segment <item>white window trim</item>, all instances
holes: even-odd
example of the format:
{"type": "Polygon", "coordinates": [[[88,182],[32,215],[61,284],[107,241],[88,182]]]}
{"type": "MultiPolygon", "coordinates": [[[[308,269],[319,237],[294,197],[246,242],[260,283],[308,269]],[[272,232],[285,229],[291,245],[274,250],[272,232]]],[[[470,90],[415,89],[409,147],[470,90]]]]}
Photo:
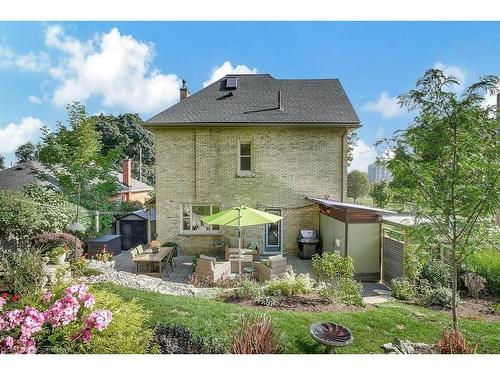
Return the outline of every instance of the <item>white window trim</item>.
{"type": "Polygon", "coordinates": [[[254,142],[251,140],[240,140],[238,141],[237,150],[237,177],[255,177],[254,168],[254,164],[255,160],[254,155],[254,142]],[[241,170],[241,145],[243,144],[250,144],[250,162],[251,170],[241,170]]]}
{"type": "Polygon", "coordinates": [[[190,208],[189,216],[190,222],[190,226],[192,226],[192,219],[193,221],[192,212],[192,206],[210,206],[210,214],[212,214],[213,206],[218,206],[220,210],[220,203],[180,203],[180,225],[179,230],[180,230],[179,234],[182,235],[192,236],[215,235],[221,235],[223,231],[219,230],[212,230],[214,229],[204,231],[198,230],[192,231],[194,230],[185,230],[183,227],[183,219],[185,218],[183,214],[183,206],[187,204],[190,208]]]}

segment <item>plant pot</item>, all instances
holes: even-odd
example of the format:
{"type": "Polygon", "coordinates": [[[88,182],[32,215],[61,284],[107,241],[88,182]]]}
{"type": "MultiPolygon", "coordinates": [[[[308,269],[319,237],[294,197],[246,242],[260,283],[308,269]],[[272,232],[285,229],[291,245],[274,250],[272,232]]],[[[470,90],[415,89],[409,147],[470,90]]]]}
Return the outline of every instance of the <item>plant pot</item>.
{"type": "Polygon", "coordinates": [[[61,265],[64,264],[66,258],[66,254],[64,253],[57,257],[53,258],[53,263],[57,265],[61,265]]]}

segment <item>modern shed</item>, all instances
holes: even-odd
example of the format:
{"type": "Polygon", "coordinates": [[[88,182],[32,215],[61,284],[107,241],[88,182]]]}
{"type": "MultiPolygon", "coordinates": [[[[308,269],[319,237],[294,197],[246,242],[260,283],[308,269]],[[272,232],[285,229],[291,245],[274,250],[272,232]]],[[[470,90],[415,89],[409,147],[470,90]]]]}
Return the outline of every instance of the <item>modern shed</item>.
{"type": "Polygon", "coordinates": [[[123,250],[127,250],[141,244],[148,244],[151,240],[156,238],[156,217],[154,209],[144,209],[142,210],[135,211],[121,217],[116,220],[114,230],[116,234],[121,234],[121,244],[123,250]]]}
{"type": "Polygon", "coordinates": [[[383,225],[391,225],[401,224],[395,222],[399,216],[392,211],[358,205],[328,199],[308,198],[318,204],[320,209],[320,243],[322,252],[336,251],[343,256],[350,256],[354,262],[356,280],[364,281],[382,281],[389,282],[392,278],[401,276],[403,265],[404,246],[406,238],[404,234],[400,237],[391,235],[395,231],[383,225]],[[385,216],[389,219],[384,220],[385,216]]]}

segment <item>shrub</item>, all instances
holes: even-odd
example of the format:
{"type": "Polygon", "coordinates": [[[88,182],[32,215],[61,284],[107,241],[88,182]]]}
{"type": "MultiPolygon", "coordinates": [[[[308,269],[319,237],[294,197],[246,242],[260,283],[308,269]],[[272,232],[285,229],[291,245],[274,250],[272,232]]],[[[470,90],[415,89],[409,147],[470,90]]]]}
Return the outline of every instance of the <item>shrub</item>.
{"type": "Polygon", "coordinates": [[[486,279],[486,287],[489,292],[496,297],[500,297],[500,251],[496,249],[484,249],[486,250],[481,250],[467,257],[465,261],[470,270],[478,274],[486,279]]]}
{"type": "Polygon", "coordinates": [[[35,294],[41,290],[47,281],[47,277],[45,271],[45,263],[39,249],[26,249],[26,250],[10,253],[0,258],[0,271],[3,275],[4,282],[11,291],[18,294],[35,294]]]}
{"type": "Polygon", "coordinates": [[[75,260],[71,262],[70,263],[71,270],[74,275],[83,276],[87,275],[85,273],[88,269],[88,265],[89,261],[86,258],[82,257],[77,260],[75,260]]]}
{"type": "Polygon", "coordinates": [[[412,300],[415,296],[415,288],[414,284],[409,281],[408,279],[403,277],[404,278],[396,278],[391,281],[392,296],[397,299],[407,301],[412,300]]]}
{"type": "Polygon", "coordinates": [[[101,290],[92,291],[96,301],[95,307],[99,309],[106,309],[112,311],[113,315],[113,319],[106,330],[101,332],[96,332],[91,342],[87,345],[81,348],[81,353],[104,354],[136,354],[145,352],[148,343],[151,338],[153,333],[151,329],[147,328],[147,322],[151,313],[135,301],[126,301],[116,294],[101,290]]]}
{"type": "Polygon", "coordinates": [[[212,342],[204,342],[203,338],[194,337],[188,329],[181,325],[177,325],[162,323],[160,323],[155,326],[154,335],[147,346],[146,351],[149,353],[174,354],[218,354],[225,353],[225,348],[221,345],[212,342]]]}
{"type": "Polygon", "coordinates": [[[255,316],[250,318],[246,317],[241,317],[241,321],[239,329],[232,334],[232,354],[272,354],[280,352],[280,344],[281,338],[273,330],[272,323],[269,317],[265,316],[255,316]]]}
{"type": "Polygon", "coordinates": [[[489,309],[490,313],[495,314],[500,314],[500,303],[492,303],[489,305],[489,309]]]}
{"type": "Polygon", "coordinates": [[[75,237],[76,239],[76,243],[77,259],[83,254],[83,242],[77,237],[71,234],[62,232],[58,233],[54,232],[45,232],[40,234],[39,234],[33,239],[33,243],[35,246],[44,247],[48,249],[59,246],[68,246],[72,253],[75,248],[75,237]]]}
{"type": "Polygon", "coordinates": [[[325,252],[322,256],[314,255],[312,261],[312,265],[313,271],[320,281],[330,282],[339,278],[350,278],[354,277],[354,264],[351,257],[343,257],[337,254],[330,252],[325,252]]]}
{"type": "Polygon", "coordinates": [[[310,293],[313,289],[314,284],[314,280],[307,274],[295,274],[292,270],[288,269],[285,273],[281,274],[266,282],[265,289],[268,294],[274,294],[274,290],[275,291],[279,290],[282,295],[291,296],[310,293]]]}
{"type": "MultiPolygon", "coordinates": [[[[440,287],[435,289],[432,289],[428,295],[422,296],[424,303],[430,305],[434,305],[447,307],[451,308],[452,302],[452,292],[450,288],[444,287],[440,287]]],[[[457,294],[457,303],[459,302],[459,298],[457,294]]]]}
{"type": "Polygon", "coordinates": [[[273,296],[263,296],[255,300],[255,302],[257,305],[270,307],[275,307],[279,306],[280,302],[279,299],[273,296]]]}
{"type": "Polygon", "coordinates": [[[473,354],[477,352],[478,343],[472,345],[468,344],[465,338],[459,330],[450,331],[446,330],[443,333],[443,338],[435,344],[435,349],[438,354],[473,354]]]}
{"type": "Polygon", "coordinates": [[[261,284],[249,278],[244,277],[239,280],[237,287],[232,293],[234,297],[238,299],[249,300],[257,298],[263,294],[263,290],[261,284]]]}
{"type": "Polygon", "coordinates": [[[451,276],[450,267],[444,261],[433,259],[431,259],[423,266],[420,277],[429,281],[429,282],[433,288],[444,287],[448,287],[450,284],[451,276]]]}
{"type": "Polygon", "coordinates": [[[24,308],[19,307],[14,310],[6,311],[0,315],[0,320],[2,324],[0,328],[0,353],[74,353],[82,352],[82,348],[89,344],[96,333],[104,331],[112,320],[112,312],[108,310],[91,310],[95,302],[95,298],[84,284],[75,284],[54,295],[50,292],[38,295],[36,307],[25,304],[24,308]]]}
{"type": "Polygon", "coordinates": [[[363,295],[363,289],[361,283],[355,281],[354,279],[347,278],[345,279],[340,279],[333,283],[324,283],[318,288],[318,292],[320,296],[329,300],[335,299],[345,304],[349,305],[360,306],[364,306],[363,295]]]}
{"type": "Polygon", "coordinates": [[[481,293],[485,290],[486,280],[485,278],[476,274],[472,272],[470,272],[463,275],[462,278],[465,286],[468,290],[470,295],[474,298],[478,298],[481,293]]]}

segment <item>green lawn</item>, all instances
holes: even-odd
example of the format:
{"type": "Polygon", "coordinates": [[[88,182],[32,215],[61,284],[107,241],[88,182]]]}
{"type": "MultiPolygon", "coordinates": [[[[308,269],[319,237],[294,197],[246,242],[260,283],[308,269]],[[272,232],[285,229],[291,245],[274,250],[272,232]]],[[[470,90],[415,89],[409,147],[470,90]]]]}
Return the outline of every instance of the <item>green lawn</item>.
{"type": "MultiPolygon", "coordinates": [[[[322,321],[332,321],[348,327],[353,333],[354,341],[350,346],[340,349],[338,353],[381,353],[380,345],[391,341],[396,337],[413,341],[433,343],[440,337],[443,328],[450,326],[451,320],[448,314],[406,304],[396,302],[383,304],[379,307],[360,312],[340,313],[304,313],[268,310],[276,329],[284,334],[284,353],[319,353],[324,349],[310,338],[308,331],[310,323],[322,321]]],[[[152,317],[148,323],[152,327],[158,322],[179,323],[185,325],[196,335],[213,338],[228,344],[231,332],[237,326],[240,316],[254,313],[258,310],[237,305],[201,298],[165,295],[121,287],[113,284],[106,283],[93,286],[116,293],[126,300],[134,299],[152,312],[152,317]]],[[[480,341],[479,352],[486,353],[500,353],[500,323],[492,323],[477,321],[462,320],[462,330],[471,341],[480,341]]]]}

